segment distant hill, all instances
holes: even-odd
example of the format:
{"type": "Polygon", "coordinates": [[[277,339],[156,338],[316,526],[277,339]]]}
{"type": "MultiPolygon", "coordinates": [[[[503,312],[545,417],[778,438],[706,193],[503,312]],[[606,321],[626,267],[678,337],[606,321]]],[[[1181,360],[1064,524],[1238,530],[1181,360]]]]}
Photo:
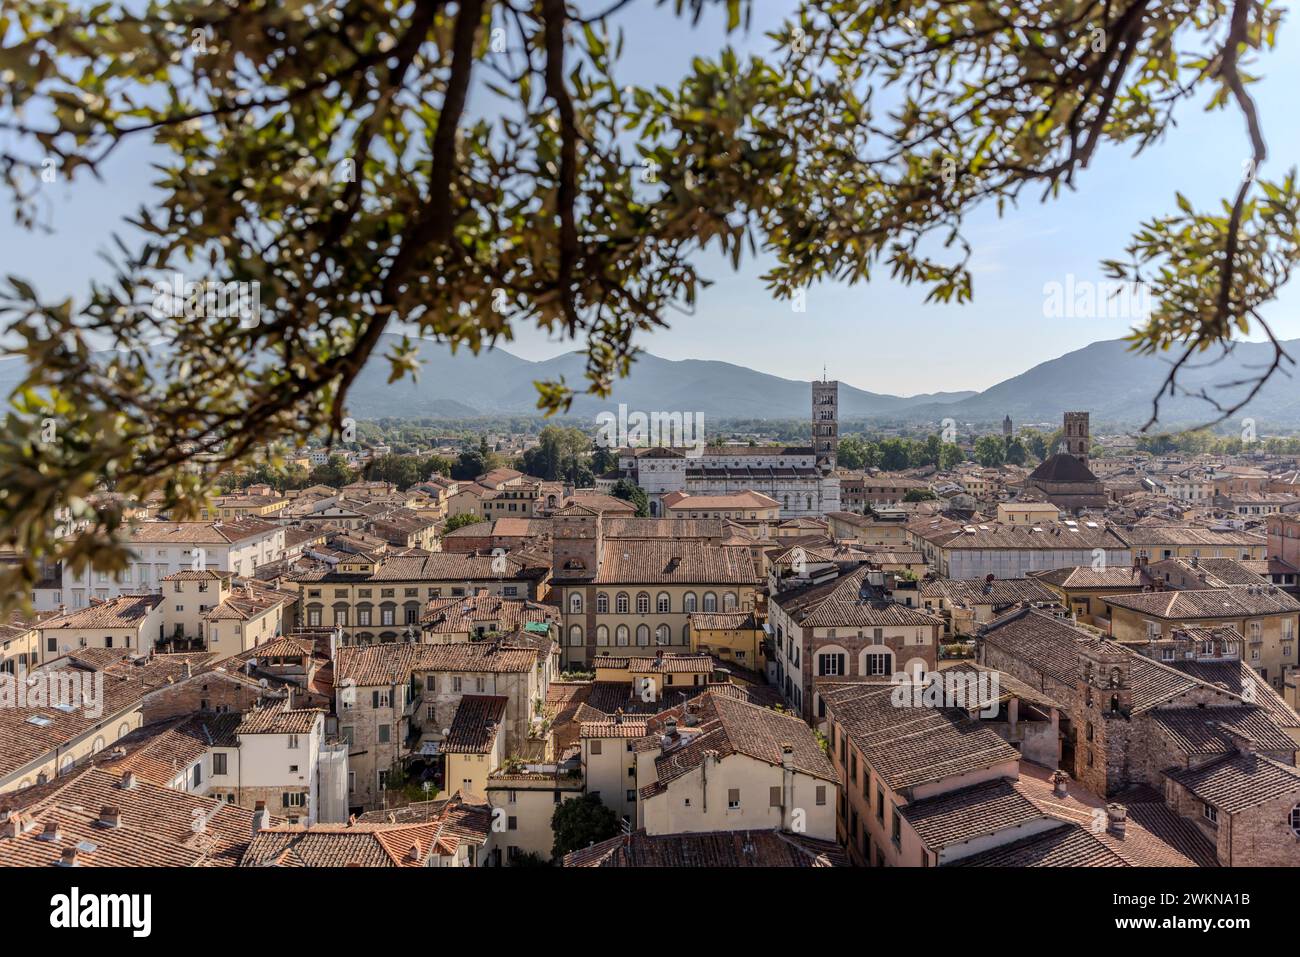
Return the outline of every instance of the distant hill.
{"type": "MultiPolygon", "coordinates": [[[[969,398],[941,405],[920,406],[909,409],[903,418],[918,421],[952,417],[961,421],[980,422],[995,421],[1008,414],[1015,420],[1057,420],[1065,410],[1090,410],[1093,421],[1140,426],[1148,420],[1155,397],[1177,353],[1144,357],[1129,350],[1126,341],[1101,341],[1038,365],[969,398]]],[[[1203,388],[1226,408],[1249,392],[1249,384],[1228,388],[1228,384],[1258,377],[1272,359],[1272,346],[1265,343],[1239,342],[1224,360],[1210,363],[1221,354],[1215,349],[1193,359],[1179,374],[1180,387],[1194,391],[1203,388]]],[[[1295,376],[1279,371],[1238,417],[1253,416],[1261,426],[1300,427],[1300,393],[1295,376]]],[[[1216,417],[1215,409],[1203,400],[1181,395],[1161,399],[1160,430],[1196,426],[1216,417]]],[[[1300,361],[1300,339],[1282,343],[1291,355],[1300,361]]]]}
{"type": "MultiPolygon", "coordinates": [[[[498,348],[475,356],[462,352],[455,355],[438,342],[416,341],[422,368],[418,385],[407,381],[389,385],[387,363],[371,360],[348,396],[350,412],[358,418],[438,416],[433,404],[446,398],[476,409],[479,414],[537,414],[535,381],[561,379],[580,390],[584,384],[585,358],[577,351],[538,362],[527,361],[498,348]]],[[[590,420],[600,411],[626,403],[632,410],[698,412],[710,419],[739,418],[804,419],[811,414],[811,402],[808,381],[791,380],[716,360],[668,360],[647,353],[639,356],[627,378],[617,382],[608,400],[581,394],[574,399],[570,415],[590,420]]],[[[841,417],[848,418],[898,414],[916,406],[938,406],[977,395],[970,391],[903,397],[878,394],[843,385],[840,391],[841,417]]],[[[376,353],[388,351],[385,343],[376,353]]]]}
{"type": "MultiPolygon", "coordinates": [[[[1035,366],[982,392],[964,391],[902,397],[871,392],[840,384],[841,419],[904,423],[933,423],[949,416],[963,423],[996,423],[1009,413],[1015,422],[1057,420],[1064,410],[1089,410],[1094,421],[1133,426],[1144,424],[1172,357],[1136,355],[1120,340],[1098,342],[1035,366]]],[[[349,392],[349,412],[357,418],[468,418],[481,415],[537,415],[535,381],[561,379],[580,390],[584,384],[585,357],[575,351],[536,363],[497,348],[476,355],[463,351],[455,354],[438,342],[415,340],[422,369],[418,381],[387,382],[389,367],[382,357],[399,337],[388,334],[349,392]]],[[[811,412],[808,381],[791,380],[717,360],[668,360],[646,353],[637,359],[628,378],[618,382],[608,400],[580,394],[574,398],[571,416],[589,421],[600,411],[626,403],[630,410],[703,413],[707,420],[756,418],[805,419],[811,412]]],[[[1271,358],[1268,344],[1241,342],[1223,363],[1207,364],[1217,353],[1213,350],[1181,375],[1185,388],[1205,387],[1225,404],[1249,388],[1224,389],[1223,384],[1256,376],[1271,358]]],[[[1296,378],[1278,374],[1240,416],[1252,415],[1261,427],[1300,428],[1300,394],[1296,378]]],[[[1181,396],[1162,400],[1161,429],[1191,426],[1211,418],[1212,408],[1202,401],[1181,396]]],[[[13,359],[0,361],[0,394],[7,395],[20,378],[22,365],[13,359]]],[[[1283,344],[1300,361],[1300,339],[1283,344]]]]}

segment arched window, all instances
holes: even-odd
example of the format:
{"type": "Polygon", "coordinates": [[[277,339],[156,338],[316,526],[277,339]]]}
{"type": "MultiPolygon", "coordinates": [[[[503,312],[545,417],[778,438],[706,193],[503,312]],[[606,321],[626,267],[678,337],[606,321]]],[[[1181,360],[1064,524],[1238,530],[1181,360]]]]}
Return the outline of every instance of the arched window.
{"type": "Polygon", "coordinates": [[[1116,688],[1121,686],[1121,670],[1117,667],[1111,668],[1110,677],[1110,687],[1116,688]]]}
{"type": "Polygon", "coordinates": [[[616,630],[616,646],[621,647],[627,647],[629,644],[629,628],[625,625],[619,625],[616,630]]]}
{"type": "Polygon", "coordinates": [[[683,604],[685,613],[694,613],[697,609],[697,595],[693,592],[687,592],[684,597],[683,604]]]}
{"type": "Polygon", "coordinates": [[[636,604],[638,614],[648,614],[650,610],[650,597],[648,593],[642,592],[637,595],[636,604]]]}
{"type": "Polygon", "coordinates": [[[583,631],[581,625],[573,624],[569,630],[569,642],[570,646],[583,646],[583,631]]]}
{"type": "Polygon", "coordinates": [[[607,593],[602,592],[597,594],[596,605],[597,614],[607,614],[609,610],[609,599],[607,593]]]}
{"type": "Polygon", "coordinates": [[[658,593],[656,604],[657,606],[657,612],[661,614],[666,614],[670,612],[671,602],[669,594],[665,592],[658,593]]]}
{"type": "Polygon", "coordinates": [[[737,597],[735,593],[731,592],[726,592],[723,597],[723,610],[727,612],[734,612],[737,606],[737,597]]]}
{"type": "Polygon", "coordinates": [[[681,640],[682,645],[690,645],[690,625],[687,624],[683,626],[681,640]]]}
{"type": "Polygon", "coordinates": [[[1085,731],[1085,740],[1089,742],[1093,741],[1094,737],[1094,731],[1093,724],[1087,721],[1085,731]]]}
{"type": "Polygon", "coordinates": [[[609,642],[609,631],[606,625],[598,625],[596,632],[596,642],[598,646],[608,646],[609,642]]]}
{"type": "Polygon", "coordinates": [[[703,611],[709,613],[717,611],[717,601],[716,594],[711,592],[706,592],[703,597],[703,611]]]}
{"type": "Polygon", "coordinates": [[[619,614],[627,614],[629,610],[629,596],[625,593],[619,593],[616,597],[616,612],[619,614]]]}
{"type": "Polygon", "coordinates": [[[671,632],[668,624],[660,624],[656,630],[656,638],[655,643],[658,645],[669,645],[671,638],[671,632]]]}
{"type": "Polygon", "coordinates": [[[582,594],[577,591],[570,593],[569,602],[569,609],[570,613],[578,614],[582,613],[583,607],[582,594]]]}
{"type": "Polygon", "coordinates": [[[1300,804],[1296,804],[1291,810],[1289,814],[1289,825],[1296,836],[1300,838],[1300,804]]]}
{"type": "Polygon", "coordinates": [[[636,637],[636,642],[638,646],[648,646],[649,642],[650,633],[648,625],[644,624],[640,624],[637,628],[636,637]]]}

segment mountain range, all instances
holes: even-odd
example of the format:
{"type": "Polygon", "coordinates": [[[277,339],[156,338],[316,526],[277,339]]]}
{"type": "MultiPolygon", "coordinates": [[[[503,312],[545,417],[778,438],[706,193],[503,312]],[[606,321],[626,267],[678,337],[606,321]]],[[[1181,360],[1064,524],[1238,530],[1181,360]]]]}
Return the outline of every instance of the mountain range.
{"type": "MultiPolygon", "coordinates": [[[[840,383],[840,419],[915,425],[950,418],[962,423],[996,423],[1009,414],[1015,422],[1056,422],[1066,410],[1090,410],[1094,422],[1125,426],[1145,424],[1174,355],[1139,355],[1123,339],[1097,342],[1034,366],[981,392],[953,391],[903,397],[864,390],[840,383]]],[[[418,341],[422,370],[419,383],[387,384],[387,363],[371,362],[350,392],[349,408],[358,418],[536,414],[535,381],[563,379],[581,389],[586,360],[576,351],[542,361],[527,361],[499,348],[474,357],[453,355],[438,342],[418,341]]],[[[808,381],[791,380],[718,360],[669,360],[644,352],[606,400],[579,393],[574,400],[570,416],[590,421],[599,412],[625,403],[630,410],[700,412],[710,419],[804,419],[811,413],[808,381]]],[[[1195,359],[1179,375],[1181,386],[1194,392],[1204,388],[1226,407],[1249,391],[1249,385],[1228,385],[1257,377],[1273,357],[1270,344],[1241,341],[1217,363],[1214,349],[1195,359]]],[[[1300,427],[1300,389],[1283,368],[1239,415],[1276,428],[1300,427]]],[[[1181,394],[1161,401],[1160,429],[1191,427],[1215,418],[1215,409],[1203,400],[1181,394]]],[[[1300,360],[1299,339],[1281,344],[1300,360]]],[[[924,356],[918,357],[918,373],[924,368],[924,356]]]]}
{"type": "MultiPolygon", "coordinates": [[[[960,423],[996,423],[1009,414],[1015,422],[1055,422],[1065,410],[1089,410],[1094,422],[1126,426],[1145,424],[1173,357],[1136,355],[1122,339],[1095,343],[1040,364],[982,391],[941,392],[904,397],[863,390],[840,383],[840,420],[900,424],[935,423],[949,417],[960,423]]],[[[349,392],[349,413],[359,419],[394,418],[456,418],[537,414],[535,382],[562,379],[578,389],[584,385],[585,358],[575,351],[541,361],[528,361],[498,347],[476,356],[452,353],[442,343],[415,339],[421,365],[420,379],[387,384],[389,365],[382,357],[399,337],[388,334],[349,392]]],[[[717,360],[669,360],[644,352],[606,400],[581,393],[575,397],[569,417],[590,422],[598,412],[626,403],[630,410],[697,412],[710,419],[805,419],[811,412],[809,384],[717,360]]],[[[1184,388],[1206,389],[1226,406],[1249,390],[1249,385],[1227,385],[1258,376],[1271,360],[1271,345],[1241,341],[1217,364],[1213,350],[1189,365],[1179,377],[1184,388]]],[[[1295,379],[1281,370],[1239,416],[1253,416],[1260,427],[1300,428],[1300,394],[1295,379]]],[[[1214,409],[1202,400],[1182,395],[1161,401],[1160,429],[1194,426],[1213,418],[1214,409]]],[[[22,371],[17,360],[0,361],[0,394],[8,394],[22,371]]],[[[1299,338],[1281,344],[1300,360],[1299,338]]]]}

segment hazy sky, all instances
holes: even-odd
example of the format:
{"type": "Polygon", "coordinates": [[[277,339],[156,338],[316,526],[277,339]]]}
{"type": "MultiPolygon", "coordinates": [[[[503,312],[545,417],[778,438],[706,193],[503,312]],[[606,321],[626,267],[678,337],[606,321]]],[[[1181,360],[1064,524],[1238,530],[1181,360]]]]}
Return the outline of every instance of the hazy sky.
{"type": "MultiPolygon", "coordinates": [[[[830,376],[871,391],[901,394],[984,388],[1041,362],[1098,340],[1122,337],[1130,324],[1124,320],[1044,319],[1043,285],[1067,277],[1100,280],[1100,259],[1121,258],[1129,236],[1141,220],[1174,211],[1173,190],[1180,190],[1200,206],[1233,194],[1250,151],[1242,119],[1235,109],[1206,114],[1199,103],[1188,103],[1164,141],[1136,160],[1125,151],[1101,146],[1091,169],[1080,175],[1078,191],[1044,206],[1031,199],[999,220],[991,209],[967,221],[975,249],[975,302],[962,306],[923,305],[924,290],[877,279],[867,286],[818,285],[809,289],[806,313],[794,314],[789,303],[772,301],[759,278],[767,266],[762,259],[745,263],[737,274],[717,256],[702,258],[702,273],[716,282],[700,295],[696,316],[671,315],[671,328],[641,339],[644,349],[670,359],[703,358],[729,361],[793,379],[816,378],[825,365],[830,376]]],[[[90,276],[106,274],[98,257],[125,216],[150,197],[151,151],[144,143],[126,145],[114,155],[103,182],[46,187],[53,202],[54,235],[30,234],[13,227],[6,201],[0,239],[1,272],[29,278],[46,296],[81,295],[90,276]]],[[[649,0],[641,0],[617,16],[627,33],[621,75],[628,83],[671,83],[683,73],[693,56],[716,52],[723,37],[721,13],[714,10],[695,28],[649,0]]],[[[1270,156],[1262,175],[1278,179],[1300,156],[1300,125],[1295,122],[1295,96],[1300,87],[1300,28],[1288,21],[1279,32],[1279,51],[1246,68],[1263,79],[1254,86],[1270,156]]],[[[792,0],[759,0],[748,36],[732,35],[732,44],[766,53],[771,43],[763,34],[795,6],[792,0]]],[[[1300,295],[1292,285],[1265,315],[1281,337],[1300,338],[1300,295]]],[[[576,347],[532,330],[520,330],[508,351],[539,360],[576,347]]]]}

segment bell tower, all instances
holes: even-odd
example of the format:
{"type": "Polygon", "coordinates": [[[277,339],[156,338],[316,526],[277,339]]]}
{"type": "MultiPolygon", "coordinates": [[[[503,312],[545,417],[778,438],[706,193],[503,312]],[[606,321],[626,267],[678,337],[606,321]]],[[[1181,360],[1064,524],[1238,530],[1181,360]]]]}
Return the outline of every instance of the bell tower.
{"type": "Polygon", "coordinates": [[[1085,412],[1064,412],[1063,435],[1062,440],[1065,446],[1065,451],[1079,459],[1087,467],[1091,444],[1090,436],[1089,413],[1085,412]]]}
{"type": "Polygon", "coordinates": [[[580,581],[592,579],[599,570],[603,554],[603,531],[600,514],[587,507],[574,503],[555,513],[553,517],[553,559],[552,576],[557,581],[580,581]]]}
{"type": "Polygon", "coordinates": [[[812,443],[817,467],[826,472],[834,470],[836,466],[838,443],[838,381],[824,379],[812,382],[812,443]]]}
{"type": "Polygon", "coordinates": [[[1105,716],[1127,716],[1132,710],[1132,690],[1130,679],[1132,652],[1112,641],[1099,640],[1085,646],[1080,652],[1080,684],[1089,705],[1098,709],[1105,716]]]}

